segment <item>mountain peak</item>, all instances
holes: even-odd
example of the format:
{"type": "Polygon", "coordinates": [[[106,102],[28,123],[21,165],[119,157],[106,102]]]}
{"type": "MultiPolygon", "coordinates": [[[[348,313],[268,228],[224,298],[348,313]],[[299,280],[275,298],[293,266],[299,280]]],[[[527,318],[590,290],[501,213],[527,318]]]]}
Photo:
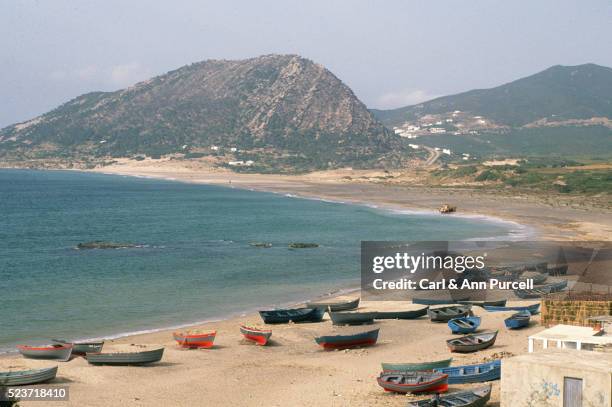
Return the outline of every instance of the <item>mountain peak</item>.
{"type": "Polygon", "coordinates": [[[29,156],[42,154],[67,157],[89,156],[100,157],[129,157],[140,154],[168,154],[188,151],[209,151],[211,146],[225,146],[239,149],[258,157],[265,153],[267,162],[299,162],[306,168],[327,168],[349,164],[378,165],[382,156],[394,153],[398,138],[377,121],[347,86],[323,66],[301,56],[271,54],[243,60],[206,60],[188,65],[115,92],[95,92],[82,95],[51,111],[27,122],[10,126],[0,131],[0,150],[29,156]]]}

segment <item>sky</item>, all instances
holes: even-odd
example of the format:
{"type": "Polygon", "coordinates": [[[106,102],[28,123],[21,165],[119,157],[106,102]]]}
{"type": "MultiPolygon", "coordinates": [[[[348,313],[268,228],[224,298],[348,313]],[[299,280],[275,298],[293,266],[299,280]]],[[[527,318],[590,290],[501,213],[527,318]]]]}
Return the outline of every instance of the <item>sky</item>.
{"type": "Polygon", "coordinates": [[[608,0],[571,1],[561,0],[392,0],[376,1],[354,0],[247,0],[241,1],[175,0],[171,1],[65,0],[0,1],[0,128],[41,114],[83,93],[119,89],[186,64],[207,59],[241,59],[266,54],[299,54],[324,65],[351,87],[357,96],[370,108],[393,108],[413,104],[436,97],[472,89],[492,87],[535,73],[553,65],[576,65],[590,62],[612,67],[612,3],[608,0]]]}

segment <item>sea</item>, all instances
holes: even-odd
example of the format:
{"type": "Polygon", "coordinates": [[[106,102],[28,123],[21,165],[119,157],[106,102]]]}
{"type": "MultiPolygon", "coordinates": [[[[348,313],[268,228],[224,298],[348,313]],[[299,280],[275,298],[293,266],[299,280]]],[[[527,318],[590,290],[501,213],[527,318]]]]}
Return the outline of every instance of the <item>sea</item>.
{"type": "Polygon", "coordinates": [[[447,240],[507,238],[520,236],[525,231],[520,225],[482,217],[475,218],[383,209],[370,205],[350,204],[224,187],[94,173],[3,169],[0,173],[0,352],[13,351],[18,343],[43,344],[54,338],[77,339],[110,338],[232,317],[260,309],[281,306],[358,287],[360,275],[360,241],[365,240],[447,240]],[[97,240],[134,244],[131,248],[79,250],[77,244],[97,240]],[[317,243],[320,247],[307,249],[289,249],[291,242],[317,243]],[[270,248],[253,247],[251,242],[269,242],[270,248]]]}

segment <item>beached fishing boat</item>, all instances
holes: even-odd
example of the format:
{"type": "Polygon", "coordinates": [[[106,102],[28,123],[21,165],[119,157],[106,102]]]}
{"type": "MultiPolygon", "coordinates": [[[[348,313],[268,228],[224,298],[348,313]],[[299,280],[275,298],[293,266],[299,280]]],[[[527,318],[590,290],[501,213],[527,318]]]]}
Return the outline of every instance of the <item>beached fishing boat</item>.
{"type": "Polygon", "coordinates": [[[423,316],[427,314],[428,306],[422,308],[414,310],[390,311],[374,311],[374,319],[393,319],[404,320],[415,319],[423,316]]]}
{"type": "Polygon", "coordinates": [[[498,306],[484,306],[485,310],[492,312],[515,311],[527,311],[531,313],[531,315],[536,315],[539,311],[540,303],[536,303],[528,306],[502,306],[504,307],[498,306]]]}
{"type": "Polygon", "coordinates": [[[469,335],[454,339],[447,340],[447,345],[452,352],[465,353],[469,353],[488,348],[494,344],[498,333],[498,331],[493,332],[487,332],[469,335]]]}
{"type": "Polygon", "coordinates": [[[469,315],[471,309],[471,305],[455,305],[451,306],[436,308],[429,308],[427,311],[429,317],[432,322],[447,322],[452,319],[461,317],[469,315]]]}
{"type": "Polygon", "coordinates": [[[23,356],[27,358],[42,359],[54,359],[58,360],[65,361],[69,360],[71,355],[73,346],[70,344],[63,345],[57,344],[47,346],[39,347],[28,346],[26,345],[18,345],[17,347],[19,351],[23,356]]]}
{"type": "Polygon", "coordinates": [[[501,360],[499,359],[493,361],[479,364],[439,368],[435,369],[435,371],[446,374],[448,374],[448,384],[460,384],[482,382],[497,380],[499,380],[501,375],[501,360]]]}
{"type": "Polygon", "coordinates": [[[344,349],[363,346],[369,346],[374,345],[377,341],[379,329],[378,329],[350,335],[332,335],[317,337],[315,339],[316,343],[323,347],[325,349],[344,349]]]}
{"type": "Polygon", "coordinates": [[[306,308],[323,308],[329,311],[337,312],[338,311],[344,311],[356,309],[358,308],[360,300],[359,296],[358,298],[349,300],[341,301],[334,300],[326,301],[317,301],[306,303],[306,308]]]}
{"type": "Polygon", "coordinates": [[[181,347],[193,349],[196,348],[212,348],[216,335],[216,331],[209,331],[189,330],[191,331],[178,332],[174,332],[173,335],[174,338],[181,347]]]}
{"type": "Polygon", "coordinates": [[[378,384],[386,391],[392,392],[403,393],[438,392],[445,392],[448,388],[448,375],[438,372],[415,371],[411,372],[382,372],[377,380],[378,384]]]}
{"type": "Polygon", "coordinates": [[[458,301],[459,304],[463,304],[482,307],[487,306],[505,306],[507,302],[506,298],[501,300],[496,300],[470,301],[471,300],[465,301],[458,301]]]}
{"type": "Polygon", "coordinates": [[[305,308],[271,310],[259,311],[259,313],[264,323],[269,324],[296,322],[320,322],[322,319],[326,310],[325,308],[305,308]]]}
{"type": "Polygon", "coordinates": [[[70,342],[65,340],[59,339],[52,339],[52,342],[62,345],[72,345],[72,355],[84,355],[88,352],[96,353],[97,352],[101,352],[105,341],[78,342],[70,342]]]}
{"type": "Polygon", "coordinates": [[[141,365],[148,364],[160,361],[163,355],[164,348],[157,349],[137,352],[127,352],[105,353],[87,353],[86,356],[87,361],[91,364],[120,365],[141,365]]]}
{"type": "Polygon", "coordinates": [[[369,324],[373,323],[375,316],[376,312],[358,312],[345,311],[341,312],[329,312],[330,317],[334,325],[354,325],[369,324]]]}
{"type": "Polygon", "coordinates": [[[436,368],[440,368],[449,367],[453,359],[451,358],[442,360],[430,362],[412,363],[381,363],[383,371],[428,371],[432,370],[436,368]]]}
{"type": "Polygon", "coordinates": [[[440,396],[437,395],[429,399],[411,402],[406,407],[485,407],[490,399],[491,395],[491,385],[483,387],[455,392],[446,395],[440,396]]]}
{"type": "Polygon", "coordinates": [[[527,311],[521,311],[514,314],[508,318],[504,320],[505,324],[508,329],[519,329],[528,326],[530,321],[531,314],[527,311]]]}
{"type": "Polygon", "coordinates": [[[469,301],[470,296],[466,296],[454,299],[451,298],[447,299],[439,299],[417,298],[413,298],[412,301],[413,304],[428,305],[434,305],[457,304],[464,303],[469,301]]]}
{"type": "Polygon", "coordinates": [[[241,324],[240,329],[241,334],[248,340],[253,341],[259,345],[265,346],[272,334],[272,330],[267,330],[250,327],[241,324]]]}
{"type": "Polygon", "coordinates": [[[45,382],[49,381],[55,378],[57,373],[58,366],[48,368],[25,370],[0,372],[0,385],[5,386],[27,385],[45,382]]]}
{"type": "Polygon", "coordinates": [[[468,317],[455,318],[448,321],[448,325],[451,330],[452,334],[467,334],[475,332],[481,323],[481,318],[476,316],[466,316],[468,317]]]}

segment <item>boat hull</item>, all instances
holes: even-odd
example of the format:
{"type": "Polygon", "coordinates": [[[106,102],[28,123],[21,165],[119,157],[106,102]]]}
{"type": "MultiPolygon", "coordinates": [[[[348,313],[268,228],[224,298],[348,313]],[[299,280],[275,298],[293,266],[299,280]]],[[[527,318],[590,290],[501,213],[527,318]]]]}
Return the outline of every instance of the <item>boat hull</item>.
{"type": "Polygon", "coordinates": [[[406,371],[404,372],[413,371],[428,371],[432,370],[436,368],[440,368],[449,367],[453,359],[449,357],[449,359],[431,362],[415,363],[381,363],[383,371],[406,371]]]}
{"type": "Polygon", "coordinates": [[[88,342],[72,342],[56,339],[51,340],[57,344],[66,345],[71,345],[73,346],[72,350],[72,354],[76,355],[83,356],[88,352],[93,353],[97,353],[101,352],[103,347],[104,343],[103,341],[88,342]]]}
{"type": "Polygon", "coordinates": [[[408,404],[407,407],[444,407],[448,406],[459,407],[485,407],[490,399],[491,393],[491,385],[485,387],[456,392],[445,395],[440,398],[438,402],[433,399],[429,399],[417,401],[408,404]]]}
{"type": "Polygon", "coordinates": [[[502,306],[502,307],[506,305],[507,301],[506,299],[502,299],[504,300],[480,301],[459,301],[458,303],[460,304],[476,306],[482,307],[487,306],[502,306]]]}
{"type": "Polygon", "coordinates": [[[320,322],[324,316],[325,308],[300,308],[296,309],[288,309],[278,310],[258,311],[265,324],[276,324],[294,322],[294,323],[303,322],[320,322]]]}
{"type": "Polygon", "coordinates": [[[352,335],[343,335],[323,336],[315,338],[316,343],[327,350],[336,349],[345,349],[357,347],[370,346],[376,344],[378,338],[379,328],[374,330],[352,335]]]}
{"type": "Polygon", "coordinates": [[[437,308],[433,309],[431,308],[427,310],[427,314],[432,322],[447,322],[452,319],[464,317],[470,314],[471,305],[462,305],[460,306],[453,306],[437,308]]]}
{"type": "Polygon", "coordinates": [[[18,345],[17,347],[19,351],[23,356],[27,358],[38,359],[49,359],[65,361],[69,360],[72,353],[72,344],[68,345],[61,345],[49,347],[34,347],[22,345],[18,345]]]}
{"type": "Polygon", "coordinates": [[[261,346],[265,346],[268,342],[268,341],[272,334],[272,331],[268,330],[261,330],[244,326],[240,326],[240,331],[244,338],[250,341],[252,341],[261,346]]]}
{"type": "Polygon", "coordinates": [[[480,325],[481,321],[481,317],[469,316],[465,317],[452,319],[448,321],[448,325],[451,330],[452,334],[467,334],[475,332],[480,325]]]}
{"type": "Polygon", "coordinates": [[[513,315],[509,318],[505,319],[505,326],[509,329],[520,329],[528,326],[530,322],[530,316],[531,314],[527,311],[523,311],[513,315]]]}
{"type": "Polygon", "coordinates": [[[333,325],[354,325],[369,324],[373,323],[376,313],[372,312],[335,312],[331,311],[329,314],[332,321],[333,325]]]}
{"type": "Polygon", "coordinates": [[[350,301],[340,302],[329,301],[311,302],[306,304],[306,308],[323,308],[329,311],[335,312],[340,311],[344,311],[357,309],[359,305],[360,298],[350,301]]]}
{"type": "Polygon", "coordinates": [[[448,388],[447,375],[433,372],[424,372],[414,371],[416,372],[396,373],[388,373],[384,372],[378,377],[377,382],[385,391],[405,394],[410,393],[435,392],[445,392],[448,388]],[[401,383],[401,378],[405,376],[414,378],[415,376],[427,377],[420,382],[408,383],[401,383]]]}
{"type": "Polygon", "coordinates": [[[440,368],[435,369],[434,371],[446,374],[448,375],[448,384],[459,384],[483,382],[499,380],[501,376],[501,360],[496,360],[491,362],[481,364],[458,366],[454,367],[440,368]]]}
{"type": "Polygon", "coordinates": [[[87,353],[86,356],[87,361],[91,364],[106,365],[141,365],[148,364],[160,361],[163,355],[164,348],[149,351],[125,353],[87,353]]]}
{"type": "Polygon", "coordinates": [[[515,311],[519,312],[520,311],[528,311],[532,315],[538,314],[540,305],[541,304],[537,303],[527,306],[503,306],[505,307],[497,306],[484,306],[485,310],[492,312],[515,311]]]}
{"type": "Polygon", "coordinates": [[[196,333],[184,332],[174,332],[173,335],[174,338],[181,347],[193,349],[198,348],[209,348],[213,347],[214,342],[216,335],[216,331],[209,332],[196,333]]]}
{"type": "Polygon", "coordinates": [[[46,382],[52,380],[56,377],[58,368],[57,366],[49,368],[4,372],[0,372],[0,383],[4,386],[10,386],[27,385],[46,382]]]}
{"type": "Polygon", "coordinates": [[[460,338],[448,340],[447,345],[451,352],[462,353],[471,353],[491,347],[495,342],[497,336],[497,332],[493,333],[489,333],[475,334],[460,338]]]}
{"type": "Polygon", "coordinates": [[[427,314],[428,306],[420,309],[415,310],[397,311],[378,311],[374,312],[374,319],[393,319],[406,320],[415,319],[423,316],[427,314]]]}

